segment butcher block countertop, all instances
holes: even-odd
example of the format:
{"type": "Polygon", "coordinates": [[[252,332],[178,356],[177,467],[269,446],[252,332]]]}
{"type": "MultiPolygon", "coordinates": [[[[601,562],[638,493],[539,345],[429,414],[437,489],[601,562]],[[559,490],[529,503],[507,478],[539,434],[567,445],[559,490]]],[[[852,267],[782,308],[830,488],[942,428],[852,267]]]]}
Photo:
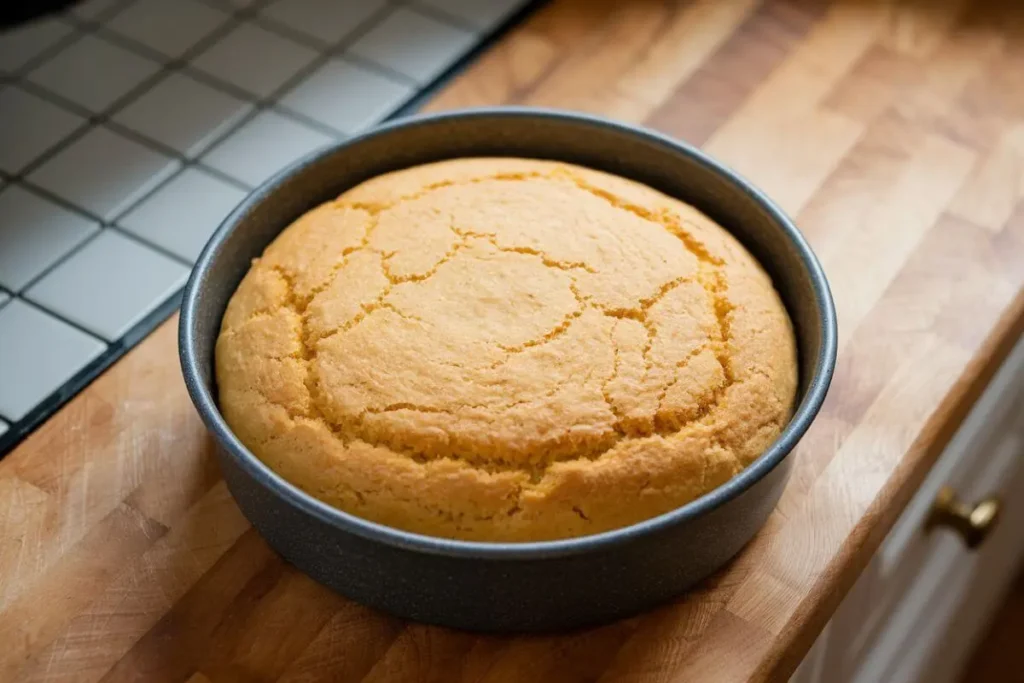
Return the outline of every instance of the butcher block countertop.
{"type": "Polygon", "coordinates": [[[791,212],[819,255],[832,284],[839,314],[839,363],[826,405],[797,450],[792,480],[766,527],[732,564],[676,602],[644,615],[588,631],[541,637],[482,636],[403,622],[336,596],[285,564],[245,522],[218,475],[211,442],[186,395],[177,364],[176,319],[171,319],[0,462],[0,681],[292,682],[713,681],[786,680],[902,510],[1024,326],[1024,4],[1005,2],[694,0],[690,2],[555,0],[533,14],[435,97],[427,109],[506,103],[567,107],[644,124],[693,142],[748,176],[791,212]]]}

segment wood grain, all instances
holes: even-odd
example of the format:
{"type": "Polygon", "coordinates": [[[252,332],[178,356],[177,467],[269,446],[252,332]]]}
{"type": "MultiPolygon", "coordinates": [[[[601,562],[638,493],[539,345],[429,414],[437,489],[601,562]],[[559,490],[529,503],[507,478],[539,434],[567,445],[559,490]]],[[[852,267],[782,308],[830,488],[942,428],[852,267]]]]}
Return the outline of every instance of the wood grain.
{"type": "Polygon", "coordinates": [[[432,101],[427,109],[501,103],[561,106],[616,116],[695,141],[761,185],[794,215],[826,266],[840,315],[840,359],[832,390],[818,419],[797,450],[792,481],[764,530],[728,567],[673,604],[600,629],[547,637],[487,637],[402,622],[335,596],[295,571],[274,554],[240,516],[213,464],[212,445],[185,394],[176,361],[175,320],[167,322],[0,463],[0,681],[289,681],[591,681],[618,682],[786,680],[848,590],[1024,327],[1024,7],[1013,0],[931,3],[909,0],[693,0],[689,2],[555,0],[531,16],[432,101]]]}

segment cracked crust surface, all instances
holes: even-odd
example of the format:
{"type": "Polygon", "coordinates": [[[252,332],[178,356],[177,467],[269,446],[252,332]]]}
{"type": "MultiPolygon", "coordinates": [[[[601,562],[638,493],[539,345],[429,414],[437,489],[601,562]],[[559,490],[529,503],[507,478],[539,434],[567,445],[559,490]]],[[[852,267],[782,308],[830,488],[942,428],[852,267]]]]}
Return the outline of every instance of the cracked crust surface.
{"type": "Polygon", "coordinates": [[[766,273],[732,236],[695,209],[638,183],[580,167],[534,159],[457,159],[399,171],[367,181],[297,219],[256,259],[227,307],[215,353],[221,410],[231,427],[251,451],[288,480],[329,504],[373,521],[429,535],[488,541],[546,540],[590,534],[627,525],[669,511],[719,486],[752,461],[776,438],[792,413],[797,381],[795,340],[788,316],[766,273]]]}

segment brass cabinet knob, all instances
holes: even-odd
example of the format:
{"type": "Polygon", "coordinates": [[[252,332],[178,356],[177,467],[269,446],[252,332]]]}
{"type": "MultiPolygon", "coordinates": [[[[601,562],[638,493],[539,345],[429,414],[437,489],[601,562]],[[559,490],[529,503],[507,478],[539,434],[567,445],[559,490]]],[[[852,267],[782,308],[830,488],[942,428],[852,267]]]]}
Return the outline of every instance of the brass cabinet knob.
{"type": "Polygon", "coordinates": [[[985,540],[996,525],[1000,516],[1001,502],[997,497],[987,497],[972,506],[960,501],[951,487],[944,486],[937,495],[925,524],[926,532],[938,527],[945,527],[958,533],[968,548],[975,549],[985,540]]]}

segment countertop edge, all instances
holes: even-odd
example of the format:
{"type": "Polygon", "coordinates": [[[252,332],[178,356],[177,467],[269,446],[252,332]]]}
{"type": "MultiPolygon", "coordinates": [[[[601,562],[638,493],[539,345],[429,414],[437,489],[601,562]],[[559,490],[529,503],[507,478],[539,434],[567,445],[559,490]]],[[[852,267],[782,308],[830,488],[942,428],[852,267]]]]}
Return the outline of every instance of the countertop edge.
{"type": "Polygon", "coordinates": [[[816,584],[808,591],[749,679],[753,682],[784,681],[791,677],[923,482],[926,477],[1016,344],[1024,332],[1024,288],[1016,295],[957,380],[949,389],[912,443],[893,474],[879,492],[816,584]]]}

